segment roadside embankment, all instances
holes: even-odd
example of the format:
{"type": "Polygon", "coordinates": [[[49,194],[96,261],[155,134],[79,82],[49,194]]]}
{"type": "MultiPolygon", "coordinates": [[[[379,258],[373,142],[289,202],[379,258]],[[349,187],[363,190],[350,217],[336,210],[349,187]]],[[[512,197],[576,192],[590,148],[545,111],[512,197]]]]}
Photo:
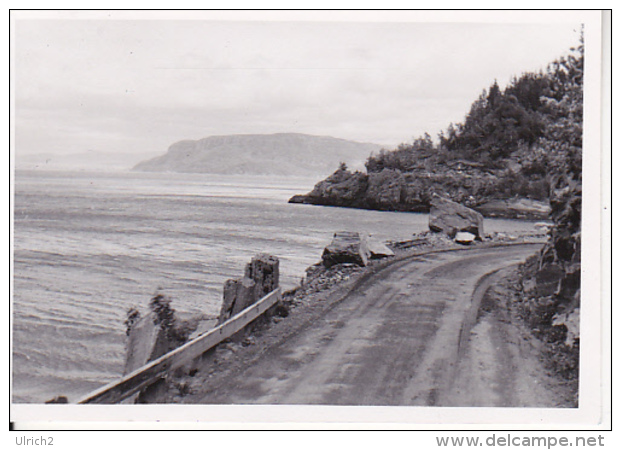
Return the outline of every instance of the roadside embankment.
{"type": "MultiPolygon", "coordinates": [[[[364,359],[376,353],[378,348],[398,359],[414,357],[391,346],[391,339],[408,339],[407,346],[432,355],[432,364],[448,365],[441,379],[418,377],[418,385],[407,389],[418,394],[392,397],[395,404],[437,404],[448,387],[446,374],[454,367],[463,328],[473,313],[474,304],[472,300],[479,279],[511,262],[521,262],[543,244],[547,232],[545,224],[535,224],[531,232],[517,237],[499,233],[485,234],[482,214],[446,198],[434,195],[431,200],[429,231],[416,234],[406,241],[381,243],[363,233],[348,231],[336,231],[330,244],[325,247],[320,262],[308,268],[300,285],[283,294],[279,286],[279,261],[277,257],[265,254],[255,256],[246,266],[242,277],[224,283],[222,307],[218,318],[178,318],[169,298],[157,291],[145,315],[134,309],[129,311],[126,320],[128,343],[124,377],[103,387],[81,400],[85,402],[175,402],[192,392],[191,386],[201,379],[201,387],[205,385],[204,375],[244,371],[253,364],[252,349],[260,349],[258,356],[277,347],[287,347],[294,360],[304,356],[299,349],[319,347],[311,356],[324,352],[328,362],[307,368],[311,374],[336,370],[343,350],[358,342],[365,342],[366,355],[361,353],[360,358],[364,359]],[[389,335],[397,322],[402,326],[402,336],[370,338],[372,333],[380,333],[384,326],[389,335]],[[426,336],[408,335],[408,328],[420,329],[426,336]],[[340,343],[337,349],[322,346],[336,338],[340,343]],[[237,369],[227,368],[227,360],[237,360],[237,369]],[[423,345],[439,340],[434,349],[427,351],[423,345]],[[439,339],[434,334],[438,326],[443,330],[439,339]],[[435,394],[422,394],[430,388],[435,394]],[[262,345],[256,345],[266,335],[262,345]],[[333,312],[340,318],[332,319],[333,312]]],[[[355,402],[351,397],[335,399],[331,395],[287,396],[270,399],[276,402],[298,401],[355,402]]],[[[286,362],[281,362],[290,379],[296,378],[296,369],[286,362]]],[[[352,389],[364,389],[366,385],[345,377],[343,383],[352,385],[352,389]]],[[[228,401],[205,394],[194,402],[228,401]]],[[[370,402],[383,405],[385,398],[377,395],[370,402]]],[[[408,368],[401,367],[402,376],[413,377],[408,368]]],[[[370,370],[376,370],[375,363],[363,362],[370,370]]],[[[324,388],[314,380],[318,393],[324,388]]]]}
{"type": "MultiPolygon", "coordinates": [[[[462,296],[462,286],[475,285],[476,281],[468,271],[494,265],[485,252],[502,254],[503,265],[507,256],[500,248],[526,248],[527,254],[536,252],[545,237],[539,233],[522,237],[489,239],[466,247],[438,234],[424,233],[409,241],[391,244],[396,256],[378,260],[371,260],[365,268],[347,263],[319,269],[314,268],[299,287],[283,294],[282,306],[287,313],[273,316],[240,340],[224,342],[205,354],[191,366],[170,376],[148,395],[142,396],[141,401],[152,403],[220,403],[259,402],[286,403],[292,401],[311,403],[357,404],[350,396],[338,397],[328,393],[322,394],[324,383],[321,379],[321,372],[340,377],[338,366],[349,367],[376,363],[362,361],[377,354],[378,348],[389,353],[393,339],[412,339],[410,347],[418,353],[426,351],[420,346],[432,339],[443,311],[454,306],[445,303],[446,292],[456,289],[456,295],[462,296]],[[445,280],[436,290],[426,281],[418,282],[410,277],[419,273],[424,278],[430,269],[435,274],[429,280],[445,280]],[[422,295],[428,299],[421,305],[423,316],[409,309],[416,300],[407,300],[413,295],[422,295]],[[296,387],[297,382],[315,386],[308,397],[296,387]],[[404,330],[418,328],[430,336],[402,334],[404,330]],[[380,336],[393,328],[402,332],[385,340],[380,336]],[[458,262],[468,254],[472,254],[478,264],[458,262]],[[461,283],[452,272],[457,268],[465,279],[461,283]],[[357,362],[347,361],[354,354],[363,359],[357,362]],[[429,299],[439,302],[436,306],[426,305],[429,299]],[[438,317],[428,317],[429,311],[435,311],[438,317]],[[316,375],[315,379],[303,379],[312,373],[316,375]],[[417,326],[416,321],[423,318],[425,322],[417,326]],[[365,349],[356,348],[364,343],[365,349]],[[479,250],[485,253],[475,255],[479,250]],[[413,315],[402,314],[407,311],[413,315]]],[[[403,397],[405,386],[395,385],[393,394],[381,393],[380,384],[394,382],[389,379],[376,381],[350,380],[344,374],[343,385],[352,383],[351,390],[359,383],[378,392],[367,398],[366,404],[426,404],[422,396],[416,399],[403,397]]],[[[399,367],[399,376],[414,375],[416,367],[399,367]]],[[[407,392],[422,392],[424,387],[409,387],[407,392]]],[[[452,335],[454,326],[446,324],[446,332],[452,335]]],[[[462,314],[455,310],[454,318],[459,321],[462,314]]],[[[414,356],[407,354],[394,357],[410,359],[414,356]]],[[[380,365],[366,370],[383,370],[380,365]]]]}
{"type": "Polygon", "coordinates": [[[521,311],[521,266],[516,265],[493,273],[482,282],[473,299],[479,303],[475,316],[464,330],[460,344],[455,380],[446,398],[446,406],[517,407],[542,407],[565,408],[578,406],[578,390],[577,379],[567,377],[554,369],[554,357],[549,343],[534,332],[523,319],[521,311]]]}

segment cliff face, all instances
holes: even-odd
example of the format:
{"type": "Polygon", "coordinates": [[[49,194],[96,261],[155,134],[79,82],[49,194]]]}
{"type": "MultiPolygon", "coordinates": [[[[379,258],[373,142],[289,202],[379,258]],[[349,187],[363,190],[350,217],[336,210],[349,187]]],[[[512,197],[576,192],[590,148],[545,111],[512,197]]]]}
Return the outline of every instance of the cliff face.
{"type": "Polygon", "coordinates": [[[137,164],[133,170],[155,172],[207,173],[224,174],[261,174],[307,176],[324,176],[342,161],[351,164],[361,164],[369,153],[381,149],[378,144],[362,143],[324,136],[316,136],[293,133],[283,133],[268,135],[244,135],[214,136],[194,141],[182,141],[171,145],[166,154],[137,164]]]}
{"type": "Polygon", "coordinates": [[[298,203],[367,209],[412,212],[430,212],[432,194],[439,193],[456,202],[474,209],[488,217],[520,218],[525,219],[548,219],[550,211],[547,202],[522,198],[504,199],[497,186],[503,182],[504,177],[478,170],[465,171],[449,168],[439,173],[420,171],[403,173],[397,169],[384,169],[380,172],[365,173],[353,172],[341,167],[329,177],[317,183],[309,194],[293,196],[289,203],[298,203]]]}

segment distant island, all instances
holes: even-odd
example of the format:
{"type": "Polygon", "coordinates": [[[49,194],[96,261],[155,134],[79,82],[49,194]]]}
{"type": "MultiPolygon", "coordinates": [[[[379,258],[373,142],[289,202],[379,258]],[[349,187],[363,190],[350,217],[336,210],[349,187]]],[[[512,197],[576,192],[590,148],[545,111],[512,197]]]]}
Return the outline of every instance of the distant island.
{"type": "Polygon", "coordinates": [[[141,162],[135,166],[132,170],[150,172],[207,173],[218,174],[245,174],[295,176],[327,176],[340,162],[346,162],[351,165],[362,165],[369,153],[380,150],[382,146],[377,144],[356,142],[327,136],[318,136],[295,133],[280,133],[276,134],[252,134],[213,136],[197,140],[185,140],[172,144],[164,155],[141,162]]]}

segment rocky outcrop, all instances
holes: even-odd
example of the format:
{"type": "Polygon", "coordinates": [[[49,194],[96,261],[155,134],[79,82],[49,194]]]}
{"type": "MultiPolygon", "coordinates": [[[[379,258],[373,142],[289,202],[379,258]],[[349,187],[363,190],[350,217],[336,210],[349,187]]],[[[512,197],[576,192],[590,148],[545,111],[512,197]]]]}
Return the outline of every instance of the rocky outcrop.
{"type": "Polygon", "coordinates": [[[384,169],[378,173],[372,173],[368,175],[366,192],[364,194],[364,204],[368,209],[389,210],[396,210],[400,209],[404,198],[406,183],[405,178],[399,170],[388,169],[384,169]]]}
{"type": "Polygon", "coordinates": [[[289,203],[297,203],[358,208],[362,209],[422,212],[428,212],[430,206],[420,196],[418,187],[413,188],[399,170],[385,169],[378,173],[367,174],[360,172],[351,172],[342,166],[330,176],[316,184],[313,190],[305,195],[296,195],[290,198],[289,203]]]}
{"type": "Polygon", "coordinates": [[[128,312],[126,323],[128,337],[124,375],[143,366],[148,362],[160,357],[180,344],[183,339],[176,328],[175,312],[171,305],[171,300],[158,291],[150,301],[148,314],[141,316],[137,309],[132,308],[128,312]]]}
{"type": "Polygon", "coordinates": [[[218,320],[219,325],[256,302],[279,286],[279,261],[277,257],[265,254],[260,254],[252,258],[251,262],[246,265],[244,276],[238,279],[230,279],[225,282],[223,292],[223,300],[218,320]]]}
{"type": "Polygon", "coordinates": [[[484,236],[483,220],[483,216],[479,213],[471,209],[435,194],[431,201],[431,209],[429,219],[429,227],[432,232],[442,232],[446,234],[451,238],[454,238],[458,232],[466,232],[471,233],[475,236],[477,240],[482,240],[484,236]]]}
{"type": "Polygon", "coordinates": [[[166,336],[166,332],[161,324],[156,322],[154,313],[151,312],[146,315],[133,326],[128,339],[125,365],[123,373],[126,374],[143,366],[148,362],[166,353],[168,348],[166,336]]]}
{"type": "Polygon", "coordinates": [[[223,323],[257,301],[256,290],[256,284],[254,280],[246,277],[238,279],[230,279],[225,282],[223,290],[223,301],[221,306],[221,310],[219,315],[218,324],[223,323]]]}
{"type": "Polygon", "coordinates": [[[246,265],[244,276],[251,279],[256,283],[257,289],[257,294],[260,298],[268,294],[279,287],[279,259],[274,256],[266,254],[259,254],[252,258],[251,262],[246,265]]]}
{"type": "Polygon", "coordinates": [[[545,201],[523,198],[495,198],[504,195],[498,186],[507,182],[493,174],[472,167],[469,172],[449,167],[435,172],[420,170],[404,173],[397,169],[385,168],[379,172],[364,173],[360,172],[350,172],[345,166],[341,166],[336,172],[316,184],[312,191],[305,195],[296,195],[290,198],[290,203],[358,208],[363,209],[428,213],[431,208],[431,199],[434,192],[441,193],[447,198],[477,211],[487,217],[539,220],[548,218],[550,211],[549,204],[545,201]]]}
{"type": "Polygon", "coordinates": [[[141,315],[137,308],[130,308],[125,321],[127,337],[128,336],[124,374],[129,373],[172,350],[223,322],[255,303],[279,286],[279,259],[268,254],[258,254],[246,266],[243,278],[225,281],[221,310],[218,319],[204,316],[183,320],[178,320],[171,305],[171,300],[158,291],[151,300],[148,313],[141,315]]]}
{"type": "MultiPolygon", "coordinates": [[[[317,204],[331,206],[356,207],[362,207],[363,203],[362,201],[367,188],[367,175],[359,172],[350,173],[346,168],[341,168],[326,179],[316,184],[313,190],[302,199],[302,203],[317,204]]],[[[295,198],[300,199],[300,195],[295,198]]]]}
{"type": "Polygon", "coordinates": [[[352,263],[362,266],[366,266],[371,255],[368,247],[366,235],[356,232],[341,231],[335,233],[332,241],[324,250],[322,256],[322,262],[325,267],[329,268],[337,264],[352,263]]]}

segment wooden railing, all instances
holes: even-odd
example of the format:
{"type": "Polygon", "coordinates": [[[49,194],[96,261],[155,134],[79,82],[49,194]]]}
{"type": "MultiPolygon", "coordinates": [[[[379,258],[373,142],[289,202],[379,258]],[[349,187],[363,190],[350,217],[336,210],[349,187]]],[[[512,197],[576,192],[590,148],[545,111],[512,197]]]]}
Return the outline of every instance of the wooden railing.
{"type": "Polygon", "coordinates": [[[117,403],[155,382],[174,369],[181,367],[194,360],[210,349],[241,330],[251,322],[261,316],[281,299],[281,289],[277,288],[254,304],[235,315],[225,322],[204,334],[134,371],[124,376],[119,380],[104,386],[87,395],[78,401],[79,404],[94,403],[112,404],[117,403]]]}

